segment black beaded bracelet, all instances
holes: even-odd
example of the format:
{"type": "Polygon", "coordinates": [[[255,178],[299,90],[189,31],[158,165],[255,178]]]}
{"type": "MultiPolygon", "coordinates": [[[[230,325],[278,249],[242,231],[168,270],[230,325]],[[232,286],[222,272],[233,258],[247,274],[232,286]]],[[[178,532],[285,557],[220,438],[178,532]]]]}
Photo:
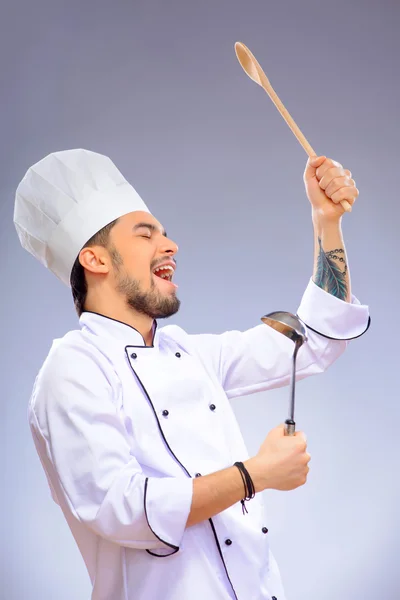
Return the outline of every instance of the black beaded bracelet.
{"type": "Polygon", "coordinates": [[[235,462],[234,465],[238,468],[241,475],[245,491],[245,497],[241,501],[243,514],[248,512],[245,506],[245,501],[249,501],[255,497],[255,487],[250,475],[242,462],[235,462]]]}

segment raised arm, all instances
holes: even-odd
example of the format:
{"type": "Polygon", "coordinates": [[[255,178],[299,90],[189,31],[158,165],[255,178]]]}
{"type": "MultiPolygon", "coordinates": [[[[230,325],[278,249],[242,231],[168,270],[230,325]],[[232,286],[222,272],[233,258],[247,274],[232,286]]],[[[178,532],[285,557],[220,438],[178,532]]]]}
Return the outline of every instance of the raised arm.
{"type": "Polygon", "coordinates": [[[308,161],[304,175],[304,181],[308,198],[312,206],[312,219],[314,227],[314,261],[313,280],[319,287],[341,300],[351,303],[351,283],[347,257],[341,227],[341,222],[344,211],[340,203],[343,199],[353,205],[359,194],[350,171],[337,162],[322,156],[308,161]]]}
{"type": "MultiPolygon", "coordinates": [[[[300,349],[297,364],[297,379],[320,373],[330,366],[345,350],[348,340],[361,336],[369,328],[369,308],[362,304],[352,295],[348,263],[341,228],[341,222],[344,211],[339,201],[346,200],[352,205],[359,194],[350,171],[346,170],[338,163],[323,156],[308,160],[304,174],[306,192],[312,207],[312,220],[314,228],[315,246],[313,275],[305,292],[297,312],[308,328],[308,342],[300,349]]],[[[193,346],[210,370],[216,373],[229,397],[235,397],[286,385],[289,381],[293,346],[291,342],[265,325],[260,325],[244,332],[230,331],[219,335],[207,335],[193,336],[193,346]]],[[[265,313],[272,309],[266,307],[265,313]]]]}

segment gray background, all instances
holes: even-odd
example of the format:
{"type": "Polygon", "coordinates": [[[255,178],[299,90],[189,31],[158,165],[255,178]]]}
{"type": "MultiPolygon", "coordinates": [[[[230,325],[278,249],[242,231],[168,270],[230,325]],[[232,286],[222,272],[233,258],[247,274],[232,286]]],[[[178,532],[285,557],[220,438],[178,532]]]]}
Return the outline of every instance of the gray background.
{"type": "MultiPolygon", "coordinates": [[[[53,339],[78,325],[68,290],[20,247],[12,222],[14,190],[28,167],[51,151],[81,146],[110,155],[181,248],[178,257],[181,309],[174,321],[193,333],[252,327],[266,311],[295,310],[312,271],[312,227],[302,179],[306,156],[264,92],[248,79],[236,60],[233,47],[237,39],[247,44],[264,67],[272,83],[316,150],[342,162],[352,171],[361,193],[356,209],[343,220],[355,294],[371,308],[373,324],[368,335],[352,343],[345,355],[326,373],[298,385],[297,422],[308,434],[312,468],[307,486],[291,493],[266,493],[271,541],[281,568],[289,600],[353,598],[394,600],[400,598],[399,541],[398,425],[400,414],[396,381],[399,355],[395,314],[400,291],[398,279],[398,143],[400,1],[306,1],[208,0],[85,1],[15,0],[2,7],[0,43],[1,87],[1,197],[0,216],[1,332],[0,359],[2,384],[0,429],[2,472],[0,551],[2,599],[78,600],[90,598],[90,587],[84,565],[58,507],[52,501],[29,432],[25,413],[33,382],[53,339]]],[[[238,400],[234,405],[250,451],[255,453],[268,430],[286,418],[287,388],[238,400]]]]}

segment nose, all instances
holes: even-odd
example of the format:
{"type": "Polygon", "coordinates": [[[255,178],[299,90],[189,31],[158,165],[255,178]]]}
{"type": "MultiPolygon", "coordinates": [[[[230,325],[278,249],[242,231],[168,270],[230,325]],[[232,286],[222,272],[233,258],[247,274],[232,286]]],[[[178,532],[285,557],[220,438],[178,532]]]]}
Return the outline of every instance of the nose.
{"type": "Polygon", "coordinates": [[[176,243],[170,239],[166,237],[163,237],[160,246],[160,251],[162,254],[166,254],[170,256],[174,256],[178,251],[178,247],[176,243]]]}

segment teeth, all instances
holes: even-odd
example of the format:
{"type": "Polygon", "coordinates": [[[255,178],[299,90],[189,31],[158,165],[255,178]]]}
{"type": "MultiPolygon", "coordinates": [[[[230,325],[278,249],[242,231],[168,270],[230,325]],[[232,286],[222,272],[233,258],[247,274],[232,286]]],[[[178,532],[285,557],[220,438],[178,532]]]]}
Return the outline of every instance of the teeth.
{"type": "Polygon", "coordinates": [[[174,274],[174,269],[172,266],[168,265],[165,265],[158,267],[154,270],[154,274],[156,274],[157,273],[160,278],[169,280],[172,279],[172,275],[174,274]]]}

